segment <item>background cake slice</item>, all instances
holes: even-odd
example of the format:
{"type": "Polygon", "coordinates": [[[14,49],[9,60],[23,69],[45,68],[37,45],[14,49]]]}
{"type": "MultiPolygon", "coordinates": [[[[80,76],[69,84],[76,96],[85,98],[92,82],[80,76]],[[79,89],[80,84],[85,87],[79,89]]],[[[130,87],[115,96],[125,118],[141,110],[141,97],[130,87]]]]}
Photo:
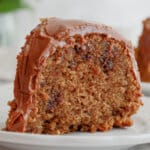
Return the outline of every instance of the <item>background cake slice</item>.
{"type": "Polygon", "coordinates": [[[26,42],[21,52],[17,57],[18,61],[16,76],[14,84],[14,100],[10,104],[11,108],[6,125],[6,130],[12,131],[38,133],[53,134],[62,134],[77,131],[88,131],[92,132],[97,131],[104,131],[112,129],[114,127],[124,127],[132,125],[131,115],[137,111],[141,104],[141,90],[137,67],[134,56],[133,49],[130,43],[125,40],[111,28],[104,25],[99,25],[82,21],[74,20],[65,20],[54,18],[50,18],[48,19],[42,19],[42,21],[31,33],[26,39],[26,42]]]}
{"type": "Polygon", "coordinates": [[[147,18],[147,19],[143,21],[143,31],[141,35],[139,40],[139,44],[137,50],[137,60],[140,72],[141,78],[142,81],[146,82],[150,82],[150,18],[147,18]]]}

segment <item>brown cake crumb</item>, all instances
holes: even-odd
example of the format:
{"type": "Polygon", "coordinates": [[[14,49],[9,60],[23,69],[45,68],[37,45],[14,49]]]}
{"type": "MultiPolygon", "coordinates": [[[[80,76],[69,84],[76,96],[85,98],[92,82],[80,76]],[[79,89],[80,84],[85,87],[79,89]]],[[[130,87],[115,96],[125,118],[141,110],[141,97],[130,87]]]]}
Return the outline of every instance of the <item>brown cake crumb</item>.
{"type": "Polygon", "coordinates": [[[54,18],[46,19],[34,29],[28,37],[26,43],[18,57],[17,56],[18,62],[15,82],[14,99],[10,104],[11,108],[6,125],[6,131],[12,131],[38,133],[49,134],[62,134],[77,131],[86,132],[106,131],[111,129],[114,127],[124,127],[131,126],[132,124],[131,116],[137,111],[141,104],[141,90],[136,63],[134,57],[133,49],[130,43],[126,41],[119,35],[109,27],[102,25],[98,25],[81,21],[71,20],[64,20],[54,18]]]}

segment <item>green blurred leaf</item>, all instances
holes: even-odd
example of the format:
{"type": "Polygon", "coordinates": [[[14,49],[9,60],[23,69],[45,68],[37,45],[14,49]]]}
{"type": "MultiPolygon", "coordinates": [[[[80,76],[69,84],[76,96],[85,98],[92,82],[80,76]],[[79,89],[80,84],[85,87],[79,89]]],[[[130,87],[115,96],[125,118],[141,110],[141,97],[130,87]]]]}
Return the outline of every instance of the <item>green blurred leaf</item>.
{"type": "Polygon", "coordinates": [[[31,9],[31,7],[23,1],[21,0],[0,0],[0,13],[4,13],[14,11],[19,9],[28,8],[26,9],[31,9]]]}

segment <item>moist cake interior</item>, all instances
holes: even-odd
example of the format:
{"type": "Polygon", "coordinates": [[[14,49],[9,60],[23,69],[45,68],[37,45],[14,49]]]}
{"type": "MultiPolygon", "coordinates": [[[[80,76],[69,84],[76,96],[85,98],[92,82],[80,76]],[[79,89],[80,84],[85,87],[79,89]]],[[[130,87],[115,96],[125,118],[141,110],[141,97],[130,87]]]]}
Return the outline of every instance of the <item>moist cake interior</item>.
{"type": "MultiPolygon", "coordinates": [[[[138,91],[137,82],[132,70],[132,64],[126,48],[122,42],[117,41],[112,38],[109,38],[102,34],[87,34],[83,37],[80,35],[76,35],[72,37],[71,44],[68,44],[64,47],[57,47],[55,53],[49,56],[46,61],[46,66],[44,66],[38,77],[37,83],[38,87],[36,90],[36,101],[28,119],[27,132],[57,134],[62,134],[74,131],[89,131],[93,132],[98,130],[103,131],[111,129],[113,126],[117,127],[130,126],[132,123],[130,116],[135,113],[140,104],[137,101],[139,96],[138,91]]],[[[70,42],[69,39],[65,39],[66,44],[70,42]]]]}

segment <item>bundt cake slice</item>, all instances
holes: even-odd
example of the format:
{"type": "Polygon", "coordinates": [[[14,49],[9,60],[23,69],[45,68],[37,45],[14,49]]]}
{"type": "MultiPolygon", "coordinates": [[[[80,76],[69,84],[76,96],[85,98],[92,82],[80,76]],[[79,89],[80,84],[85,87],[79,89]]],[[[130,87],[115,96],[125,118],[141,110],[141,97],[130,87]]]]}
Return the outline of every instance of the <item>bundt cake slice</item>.
{"type": "Polygon", "coordinates": [[[138,64],[141,77],[141,80],[145,82],[150,82],[150,18],[147,18],[147,19],[143,21],[143,32],[141,36],[140,35],[139,44],[137,50],[137,60],[138,64]]]}
{"type": "Polygon", "coordinates": [[[104,25],[100,25],[76,20],[65,20],[54,18],[50,18],[48,19],[42,19],[41,23],[27,36],[25,45],[22,49],[22,52],[17,56],[18,62],[16,76],[14,84],[14,100],[8,104],[12,107],[11,108],[6,125],[6,131],[12,131],[38,133],[53,134],[62,134],[77,131],[89,131],[89,132],[110,130],[114,127],[124,127],[132,125],[131,115],[137,111],[141,104],[141,90],[137,67],[134,56],[133,49],[130,43],[125,40],[111,28],[104,25]]]}

